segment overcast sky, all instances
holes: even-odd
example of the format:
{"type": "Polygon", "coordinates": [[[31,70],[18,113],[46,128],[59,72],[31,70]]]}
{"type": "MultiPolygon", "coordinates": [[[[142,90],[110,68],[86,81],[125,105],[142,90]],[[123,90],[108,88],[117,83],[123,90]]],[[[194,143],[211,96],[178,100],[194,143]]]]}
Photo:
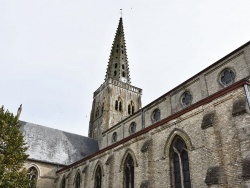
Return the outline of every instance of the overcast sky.
{"type": "Polygon", "coordinates": [[[123,9],[123,20],[132,85],[143,89],[142,102],[144,106],[184,81],[250,40],[250,0],[244,0],[127,0],[4,0],[0,0],[0,69],[1,73],[0,86],[0,104],[10,111],[16,113],[19,105],[23,103],[23,110],[21,116],[21,120],[87,136],[89,119],[93,96],[93,92],[103,83],[112,44],[120,16],[119,11],[123,9]]]}

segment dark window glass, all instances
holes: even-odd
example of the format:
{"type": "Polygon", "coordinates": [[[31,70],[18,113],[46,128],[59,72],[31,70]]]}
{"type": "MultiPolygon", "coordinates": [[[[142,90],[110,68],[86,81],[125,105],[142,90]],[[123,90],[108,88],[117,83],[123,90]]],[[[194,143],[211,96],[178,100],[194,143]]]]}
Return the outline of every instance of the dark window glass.
{"type": "Polygon", "coordinates": [[[132,155],[128,155],[125,161],[124,168],[124,176],[125,174],[124,182],[125,186],[123,187],[128,188],[134,188],[134,162],[132,157],[130,156],[132,155]]]}
{"type": "Polygon", "coordinates": [[[80,188],[80,174],[78,172],[75,180],[75,188],[80,188]]]}
{"type": "Polygon", "coordinates": [[[104,104],[103,102],[102,109],[102,113],[103,115],[104,108],[104,104]]]}
{"type": "Polygon", "coordinates": [[[174,139],[172,146],[171,147],[172,163],[173,163],[172,168],[173,179],[174,183],[173,182],[173,187],[177,188],[182,188],[182,183],[184,187],[185,188],[191,188],[190,175],[189,166],[188,153],[186,149],[186,145],[182,139],[178,136],[174,139]]]}
{"type": "Polygon", "coordinates": [[[125,72],[123,70],[122,75],[124,78],[125,76],[125,72]]]}
{"type": "Polygon", "coordinates": [[[116,100],[115,103],[115,110],[118,110],[118,100],[116,100]]]}
{"type": "Polygon", "coordinates": [[[115,63],[115,68],[117,68],[117,63],[115,63]]]}
{"type": "Polygon", "coordinates": [[[187,91],[183,93],[181,99],[182,104],[186,106],[190,105],[192,102],[192,95],[187,91]]]}
{"type": "Polygon", "coordinates": [[[124,64],[122,64],[122,68],[124,71],[125,67],[124,64]]]}
{"type": "Polygon", "coordinates": [[[130,134],[135,133],[136,129],[136,124],[137,123],[133,122],[130,124],[129,131],[130,134]]]}
{"type": "Polygon", "coordinates": [[[229,85],[233,83],[235,78],[234,72],[233,71],[229,69],[224,69],[226,70],[222,71],[221,76],[221,83],[224,85],[229,85]]]}
{"type": "Polygon", "coordinates": [[[101,188],[102,186],[102,171],[100,166],[98,166],[96,170],[95,177],[95,184],[94,188],[101,188]]]}
{"type": "Polygon", "coordinates": [[[120,100],[119,105],[119,111],[122,111],[122,102],[120,100]]]}
{"type": "Polygon", "coordinates": [[[116,70],[115,72],[114,70],[114,76],[118,75],[117,74],[116,70]]]}
{"type": "Polygon", "coordinates": [[[132,106],[132,114],[134,114],[134,106],[132,106]]]}
{"type": "Polygon", "coordinates": [[[160,114],[161,114],[159,109],[155,109],[152,114],[152,118],[151,116],[152,120],[153,123],[159,121],[160,119],[160,114]]]}
{"type": "Polygon", "coordinates": [[[119,50],[117,48],[116,52],[118,53],[119,50]]]}
{"type": "Polygon", "coordinates": [[[117,140],[117,133],[115,131],[112,135],[112,143],[116,142],[117,140]]]}
{"type": "Polygon", "coordinates": [[[64,176],[61,183],[61,188],[66,188],[66,180],[64,176]]]}

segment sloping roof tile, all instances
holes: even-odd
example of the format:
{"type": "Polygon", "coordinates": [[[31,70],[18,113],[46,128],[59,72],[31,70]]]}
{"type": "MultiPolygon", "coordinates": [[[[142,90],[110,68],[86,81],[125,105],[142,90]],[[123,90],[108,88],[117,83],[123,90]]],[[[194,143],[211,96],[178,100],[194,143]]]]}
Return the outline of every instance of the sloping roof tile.
{"type": "Polygon", "coordinates": [[[98,143],[96,140],[90,138],[75,134],[66,132],[59,130],[50,128],[43,126],[21,121],[20,120],[21,126],[21,130],[23,133],[26,142],[29,147],[27,151],[30,160],[36,160],[50,163],[54,163],[59,164],[68,165],[86,157],[98,151],[99,150],[98,143]]]}

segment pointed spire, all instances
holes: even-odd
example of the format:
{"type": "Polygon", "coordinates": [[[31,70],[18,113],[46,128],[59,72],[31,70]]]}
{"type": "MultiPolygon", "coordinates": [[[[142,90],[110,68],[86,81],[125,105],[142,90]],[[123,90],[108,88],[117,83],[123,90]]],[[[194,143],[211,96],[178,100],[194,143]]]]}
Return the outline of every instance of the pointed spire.
{"type": "Polygon", "coordinates": [[[111,78],[115,80],[122,81],[122,82],[130,84],[131,83],[130,78],[127,55],[126,48],[125,38],[124,36],[123,23],[122,16],[119,21],[119,23],[114,40],[111,51],[109,60],[106,74],[105,79],[105,81],[111,78]]]}
{"type": "Polygon", "coordinates": [[[18,109],[17,113],[16,117],[17,115],[17,118],[18,120],[22,111],[22,104],[21,104],[18,109]]]}

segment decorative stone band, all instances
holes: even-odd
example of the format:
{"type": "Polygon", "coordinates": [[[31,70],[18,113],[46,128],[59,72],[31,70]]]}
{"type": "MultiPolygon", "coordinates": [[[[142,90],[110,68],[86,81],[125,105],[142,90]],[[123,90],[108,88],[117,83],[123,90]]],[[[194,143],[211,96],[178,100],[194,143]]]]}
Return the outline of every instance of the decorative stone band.
{"type": "Polygon", "coordinates": [[[208,97],[178,112],[174,114],[173,114],[166,118],[162,120],[135,133],[107,147],[102,149],[97,152],[70,165],[57,171],[56,173],[59,173],[64,171],[76,165],[88,160],[92,158],[116,147],[122,144],[127,142],[132,139],[144,134],[155,128],[167,123],[168,122],[175,119],[184,114],[199,107],[212,101],[234,90],[244,86],[244,84],[250,85],[249,79],[245,78],[231,85],[208,97]]]}
{"type": "Polygon", "coordinates": [[[124,83],[120,81],[112,79],[113,78],[110,78],[102,84],[94,93],[94,97],[100,93],[106,86],[110,85],[114,85],[130,91],[137,93],[142,94],[142,89],[138,88],[127,83],[124,83]]]}

